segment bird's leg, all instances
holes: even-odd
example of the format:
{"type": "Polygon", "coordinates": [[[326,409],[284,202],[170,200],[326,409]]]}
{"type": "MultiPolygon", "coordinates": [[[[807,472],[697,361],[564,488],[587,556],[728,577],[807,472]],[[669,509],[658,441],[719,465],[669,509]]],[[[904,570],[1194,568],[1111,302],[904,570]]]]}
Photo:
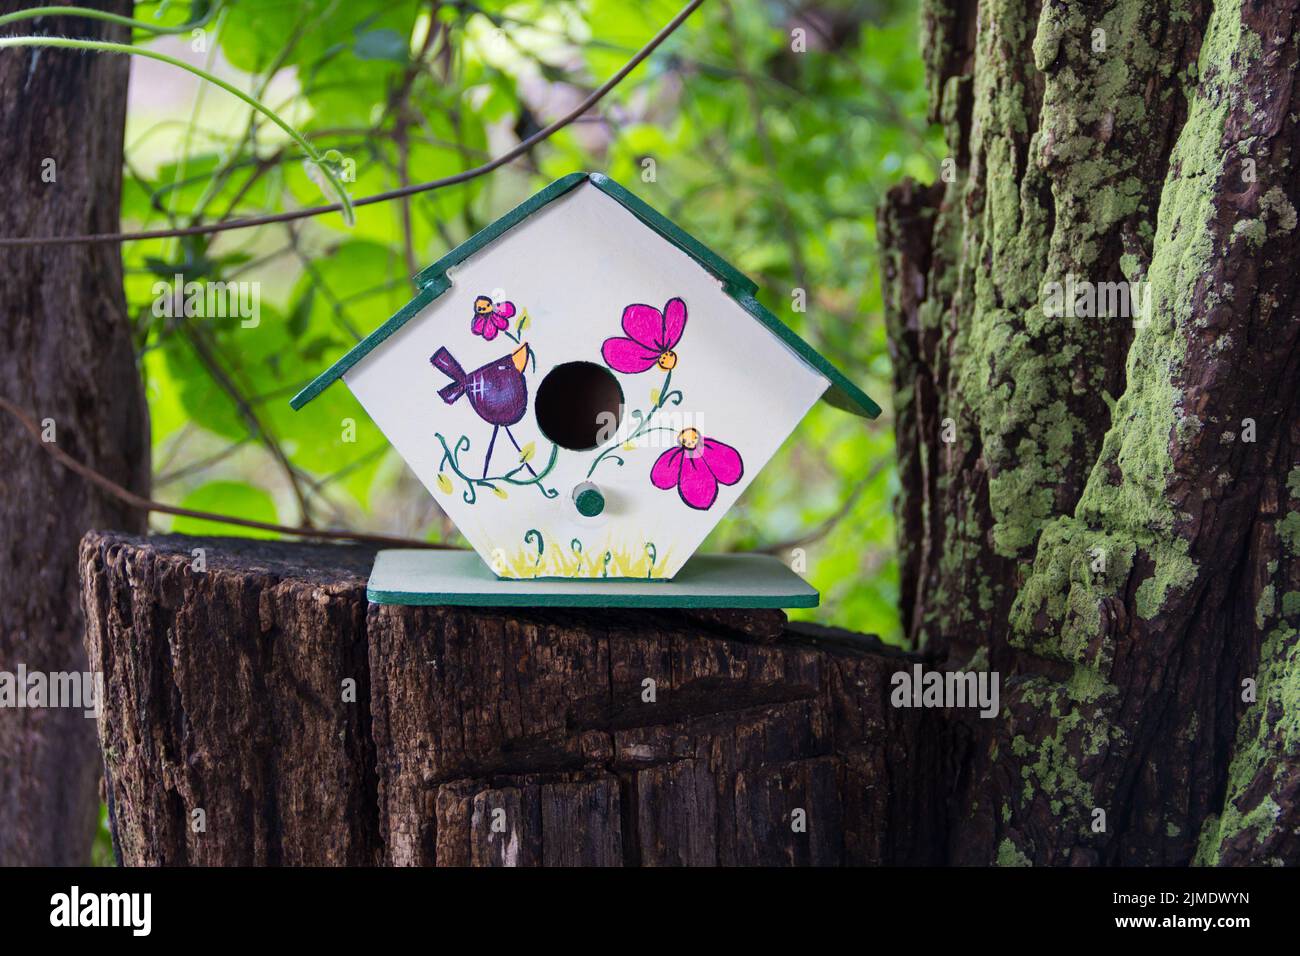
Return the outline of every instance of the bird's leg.
{"type": "Polygon", "coordinates": [[[494,426],[492,434],[485,458],[483,474],[483,480],[487,479],[492,454],[495,442],[500,426],[494,426]]]}
{"type": "MultiPolygon", "coordinates": [[[[516,450],[522,452],[521,447],[513,435],[508,426],[504,428],[516,450]]],[[[535,478],[539,477],[536,472],[529,463],[523,462],[524,465],[533,476],[535,478]]]]}

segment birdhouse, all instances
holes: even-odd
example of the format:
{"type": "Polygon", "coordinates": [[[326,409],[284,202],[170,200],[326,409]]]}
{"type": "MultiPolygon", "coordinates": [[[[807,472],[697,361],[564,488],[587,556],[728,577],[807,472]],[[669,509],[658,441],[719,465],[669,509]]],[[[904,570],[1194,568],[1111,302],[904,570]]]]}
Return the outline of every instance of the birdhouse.
{"type": "Polygon", "coordinates": [[[553,183],[418,274],[416,298],[317,377],[291,401],[299,409],[340,377],[477,552],[383,552],[369,582],[372,599],[396,603],[777,606],[816,604],[816,593],[773,557],[695,555],[698,547],[818,399],[871,419],[879,406],[757,301],[753,281],[608,177],[574,173],[553,183]]]}

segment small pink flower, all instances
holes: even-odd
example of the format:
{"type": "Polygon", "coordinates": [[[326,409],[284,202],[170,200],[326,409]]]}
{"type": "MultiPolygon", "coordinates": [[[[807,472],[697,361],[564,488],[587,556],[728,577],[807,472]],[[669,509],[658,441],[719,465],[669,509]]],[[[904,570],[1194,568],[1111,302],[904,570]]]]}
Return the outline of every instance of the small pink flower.
{"type": "Polygon", "coordinates": [[[475,301],[473,319],[471,328],[472,334],[481,336],[488,341],[493,340],[501,330],[508,328],[510,319],[517,312],[512,302],[493,303],[489,296],[478,296],[475,301]]]}
{"type": "Polygon", "coordinates": [[[673,349],[682,337],[687,318],[687,311],[684,301],[674,297],[667,302],[663,311],[644,304],[633,304],[625,308],[622,318],[622,327],[627,337],[610,337],[602,345],[602,355],[608,366],[616,371],[631,374],[643,372],[656,365],[668,372],[677,364],[677,357],[673,349]]]}
{"type": "Polygon", "coordinates": [[[676,486],[683,502],[695,510],[706,510],[712,506],[717,496],[719,484],[734,485],[743,477],[743,462],[737,450],[725,443],[701,436],[697,430],[688,427],[678,434],[678,446],[663,453],[652,467],[651,480],[655,487],[666,490],[676,486]]]}

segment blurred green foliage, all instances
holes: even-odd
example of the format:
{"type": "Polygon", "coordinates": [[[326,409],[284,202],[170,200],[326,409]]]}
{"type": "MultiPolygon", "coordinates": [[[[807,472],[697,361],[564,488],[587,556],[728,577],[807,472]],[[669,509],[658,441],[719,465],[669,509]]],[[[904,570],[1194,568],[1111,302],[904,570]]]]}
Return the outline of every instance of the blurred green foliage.
{"type": "Polygon", "coordinates": [[[100,803],[99,816],[91,850],[91,865],[99,867],[115,866],[115,863],[107,804],[100,803]]]}
{"type": "MultiPolygon", "coordinates": [[[[792,0],[711,0],[591,113],[505,168],[469,183],[359,209],[351,230],[336,215],[197,238],[125,244],[128,294],[152,411],[156,498],[263,520],[337,526],[456,540],[456,534],[345,388],[334,388],[296,414],[287,398],[413,296],[412,274],[547,182],[576,169],[604,170],[759,281],[763,302],[866,388],[887,410],[874,424],[819,406],[705,544],[708,550],[804,548],[808,576],[823,592],[823,606],[804,616],[898,640],[891,498],[896,493],[887,349],[882,324],[873,215],[884,190],[905,173],[928,182],[937,166],[941,139],[925,126],[915,0],[805,3],[792,0]],[[260,282],[261,321],[157,315],[158,284],[193,279],[260,282]],[[807,311],[794,311],[795,289],[806,289],[807,311]]],[[[429,3],[374,0],[234,0],[221,6],[202,34],[137,38],[216,71],[271,106],[355,171],[353,198],[464,171],[503,151],[566,110],[609,75],[681,8],[677,0],[614,0],[429,3]]],[[[136,62],[128,127],[124,225],[159,229],[325,202],[313,174],[283,133],[226,94],[136,62]]],[[[182,24],[206,5],[138,3],[136,17],[182,24]]],[[[240,534],[239,528],[159,519],[156,526],[185,532],[240,534]]]]}

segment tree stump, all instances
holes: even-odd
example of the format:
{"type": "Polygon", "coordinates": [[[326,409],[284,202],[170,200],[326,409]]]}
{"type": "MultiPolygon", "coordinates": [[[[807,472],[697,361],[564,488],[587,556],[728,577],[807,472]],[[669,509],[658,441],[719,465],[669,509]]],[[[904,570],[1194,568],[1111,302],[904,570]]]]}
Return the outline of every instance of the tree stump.
{"type": "Polygon", "coordinates": [[[673,612],[369,606],[364,589],[374,552],[361,548],[231,539],[91,533],[82,542],[80,561],[90,667],[104,673],[105,701],[99,729],[116,851],[125,865],[568,865],[863,864],[940,862],[943,846],[939,748],[921,745],[939,722],[933,712],[889,707],[890,676],[914,660],[869,637],[786,622],[781,611],[673,612]]]}

